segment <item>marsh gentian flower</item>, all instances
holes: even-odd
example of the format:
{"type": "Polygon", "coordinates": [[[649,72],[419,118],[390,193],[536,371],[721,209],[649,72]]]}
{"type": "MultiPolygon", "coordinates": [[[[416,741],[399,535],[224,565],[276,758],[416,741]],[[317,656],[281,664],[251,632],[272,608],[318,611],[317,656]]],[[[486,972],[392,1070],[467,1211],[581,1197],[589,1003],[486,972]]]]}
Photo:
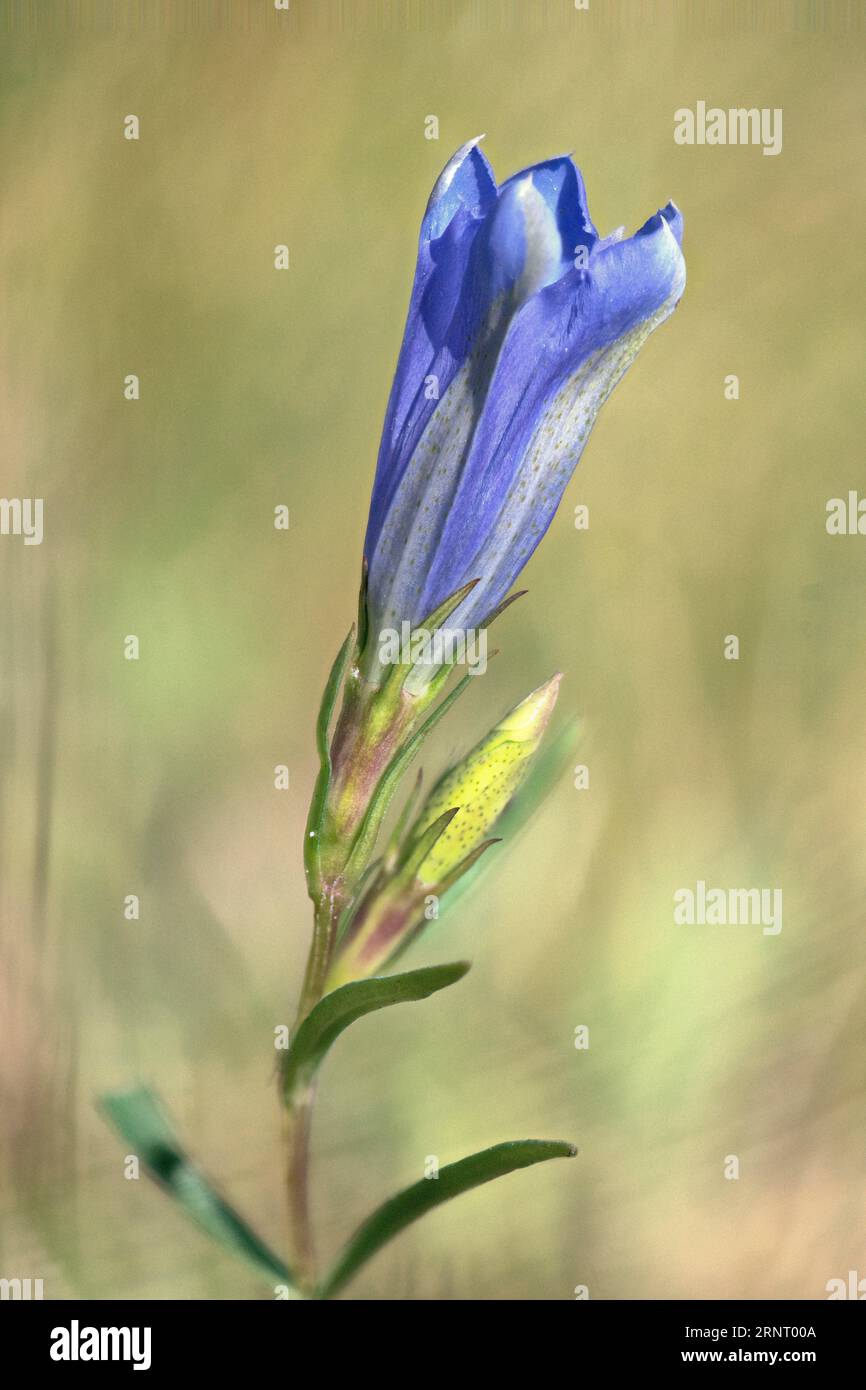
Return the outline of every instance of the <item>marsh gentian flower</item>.
{"type": "Polygon", "coordinates": [[[669,316],[683,292],[682,217],[671,202],[628,239],[620,231],[600,239],[590,219],[582,177],[569,157],[553,158],[525,170],[498,187],[476,140],[459,150],[437,181],[424,216],[406,328],[385,420],[365,541],[365,576],[358,634],[345,645],[328,685],[344,695],[333,738],[327,739],[328,719],[320,720],[320,776],[307,830],[309,892],[330,924],[319,963],[334,949],[341,912],[360,885],[398,778],[458,689],[430,713],[450,673],[450,661],[385,656],[402,629],[481,629],[497,612],[552,520],[601,406],[655,327],[669,316]]]}
{"type": "Polygon", "coordinates": [[[450,160],[433,191],[422,225],[414,285],[376,469],[365,547],[370,638],[363,659],[363,674],[376,684],[384,677],[376,649],[377,633],[419,623],[470,579],[478,583],[449,621],[467,628],[480,626],[502,600],[546,531],[582,452],[598,411],[653,329],[673,312],[685,285],[681,216],[672,202],[655,214],[631,237],[599,237],[590,219],[582,176],[569,157],[553,158],[518,173],[499,188],[477,141],[471,141],[450,160]]]}

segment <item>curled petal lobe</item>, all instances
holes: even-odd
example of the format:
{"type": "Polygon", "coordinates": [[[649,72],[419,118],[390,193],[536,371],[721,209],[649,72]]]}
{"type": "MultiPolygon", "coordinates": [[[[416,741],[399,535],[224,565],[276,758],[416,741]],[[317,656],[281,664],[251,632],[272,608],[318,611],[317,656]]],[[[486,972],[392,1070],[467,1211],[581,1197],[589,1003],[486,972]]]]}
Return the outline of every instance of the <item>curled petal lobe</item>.
{"type": "Polygon", "coordinates": [[[459,210],[464,209],[474,216],[481,216],[495,203],[497,190],[492,170],[479,145],[482,135],[463,145],[449,161],[438,178],[430,197],[422,226],[421,239],[429,241],[440,237],[459,210]]]}
{"type": "Polygon", "coordinates": [[[437,403],[469,353],[481,318],[489,311],[470,257],[475,240],[487,214],[497,206],[496,186],[488,162],[472,140],[450,160],[433,191],[422,226],[415,277],[400,356],[387,409],[372,496],[365,548],[367,558],[374,554],[384,517],[426,424],[437,408],[437,403]]]}
{"type": "Polygon", "coordinates": [[[561,257],[564,265],[573,264],[578,246],[590,249],[597,239],[597,233],[590,216],[584,182],[581,173],[569,156],[563,156],[539,163],[514,176],[503,185],[503,192],[512,183],[530,177],[534,186],[549,208],[555,219],[561,240],[561,257]]]}

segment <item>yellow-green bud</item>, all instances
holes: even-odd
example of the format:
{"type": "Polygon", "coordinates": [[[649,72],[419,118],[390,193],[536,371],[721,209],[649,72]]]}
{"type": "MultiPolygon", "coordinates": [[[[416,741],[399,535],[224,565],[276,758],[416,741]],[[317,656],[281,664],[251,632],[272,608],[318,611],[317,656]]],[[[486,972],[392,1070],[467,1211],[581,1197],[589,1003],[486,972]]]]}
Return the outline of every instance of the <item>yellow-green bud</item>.
{"type": "Polygon", "coordinates": [[[417,877],[423,885],[442,884],[472,851],[482,844],[522,782],[545,731],[555,704],[561,677],[558,673],[517,705],[463,760],[447,773],[433,789],[419,816],[418,826],[422,831],[449,809],[458,808],[456,814],[417,869],[417,877]]]}

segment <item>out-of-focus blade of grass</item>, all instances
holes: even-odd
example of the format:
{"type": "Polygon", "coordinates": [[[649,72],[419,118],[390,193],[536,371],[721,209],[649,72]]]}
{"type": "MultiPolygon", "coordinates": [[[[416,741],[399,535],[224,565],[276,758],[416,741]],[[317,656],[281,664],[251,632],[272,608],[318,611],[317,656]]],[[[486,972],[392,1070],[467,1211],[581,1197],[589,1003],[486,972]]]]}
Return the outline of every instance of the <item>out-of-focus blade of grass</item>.
{"type": "Polygon", "coordinates": [[[174,1198],[195,1223],[230,1252],[243,1258],[261,1273],[293,1287],[294,1280],[286,1264],[266,1246],[216,1190],[183,1150],[159,1099],[148,1087],[137,1087],[103,1095],[99,1103],[102,1110],[134,1151],[150,1176],[174,1198]]]}

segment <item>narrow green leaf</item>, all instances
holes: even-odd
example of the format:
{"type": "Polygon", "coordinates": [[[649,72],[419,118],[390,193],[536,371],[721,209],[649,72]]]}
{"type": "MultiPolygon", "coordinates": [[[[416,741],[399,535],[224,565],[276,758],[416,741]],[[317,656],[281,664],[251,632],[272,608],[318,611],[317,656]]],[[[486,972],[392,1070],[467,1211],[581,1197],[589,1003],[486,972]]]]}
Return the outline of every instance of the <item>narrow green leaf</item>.
{"type": "Polygon", "coordinates": [[[528,590],[524,589],[513,593],[505,598],[497,605],[492,609],[479,626],[484,629],[489,628],[493,623],[500,616],[515,602],[528,593],[528,590]]]}
{"type": "Polygon", "coordinates": [[[353,1022],[366,1014],[394,1004],[424,999],[461,979],[470,968],[469,962],[455,962],[447,964],[419,969],[404,974],[353,981],[327,994],[315,1005],[298,1030],[285,1056],[283,1067],[284,1092],[288,1100],[297,1088],[308,1085],[324,1057],[338,1036],[353,1022]]]}
{"type": "Polygon", "coordinates": [[[145,1086],[106,1094],[100,1100],[100,1107],[153,1179],[175,1199],[196,1224],[230,1252],[245,1259],[270,1280],[293,1286],[294,1281],[285,1263],[266,1246],[219,1194],[181,1147],[168,1117],[155,1093],[145,1086]]]}
{"type": "Polygon", "coordinates": [[[339,1291],[366,1261],[410,1224],[432,1209],[468,1190],[516,1170],[556,1157],[574,1157],[577,1151],[573,1145],[559,1141],[524,1140],[500,1144],[441,1168],[436,1179],[423,1179],[389,1199],[364,1222],[349,1241],[319,1290],[319,1297],[327,1298],[339,1291]]]}
{"type": "MultiPolygon", "coordinates": [[[[444,662],[440,668],[433,668],[417,663],[411,668],[405,679],[404,690],[416,696],[422,695],[427,699],[435,698],[448,680],[455,666],[456,662],[444,662]]],[[[447,617],[480,580],[474,580],[453,595],[421,625],[428,630],[442,625],[447,617]]],[[[529,591],[522,590],[504,598],[478,625],[478,630],[487,629],[508,608],[529,591]]],[[[498,648],[487,653],[488,662],[498,654],[498,648]]]]}
{"type": "Polygon", "coordinates": [[[480,578],[474,578],[463,585],[451,594],[425,617],[419,626],[432,632],[438,630],[449,616],[454,612],[459,605],[480,582],[480,578]]]}
{"type": "Polygon", "coordinates": [[[437,886],[439,895],[443,896],[466,875],[470,873],[481,858],[491,848],[501,843],[499,837],[486,840],[479,845],[474,847],[451,871],[437,886]]]}
{"type": "MultiPolygon", "coordinates": [[[[413,664],[398,680],[404,693],[415,697],[423,695],[428,702],[436,697],[447,681],[455,665],[455,661],[443,662],[439,667],[431,667],[424,661],[413,664]]],[[[480,577],[469,581],[449,596],[430,613],[417,627],[415,631],[423,630],[433,635],[446,624],[447,620],[480,581],[480,577]]]]}
{"type": "Polygon", "coordinates": [[[383,864],[387,872],[391,872],[397,865],[407,833],[419,801],[423,782],[423,769],[419,768],[414,785],[399,813],[383,853],[383,864]]]}
{"type": "Polygon", "coordinates": [[[365,555],[362,560],[362,572],[359,592],[357,629],[358,635],[358,649],[359,655],[365,650],[369,629],[369,619],[367,598],[368,594],[369,566],[365,555]]]}
{"type": "Polygon", "coordinates": [[[454,806],[444,811],[424,828],[405,841],[395,868],[401,877],[414,878],[418,868],[458,813],[458,807],[454,806]]]}
{"type": "MultiPolygon", "coordinates": [[[[438,631],[469,594],[480,582],[480,577],[467,582],[451,594],[427,615],[414,631],[424,630],[432,634],[438,631]]],[[[413,678],[419,670],[419,664],[415,663],[400,680],[400,684],[405,688],[411,689],[413,685],[413,678]]],[[[443,671],[446,676],[453,667],[453,663],[446,663],[443,671]]],[[[430,679],[428,671],[424,684],[430,679]]]]}
{"type": "Polygon", "coordinates": [[[331,773],[329,730],[334,708],[350,662],[355,639],[355,629],[353,625],[332,666],[322,699],[317,719],[316,732],[316,743],[320,764],[307,821],[304,844],[304,860],[310,894],[315,901],[318,896],[320,875],[319,870],[320,845],[319,840],[323,810],[329,788],[331,773]]]}
{"type": "Polygon", "coordinates": [[[381,857],[372,861],[367,866],[361,875],[353,896],[342,910],[337,925],[335,936],[336,943],[340,943],[348,931],[358,912],[363,902],[365,893],[382,869],[383,861],[381,857]]]}

